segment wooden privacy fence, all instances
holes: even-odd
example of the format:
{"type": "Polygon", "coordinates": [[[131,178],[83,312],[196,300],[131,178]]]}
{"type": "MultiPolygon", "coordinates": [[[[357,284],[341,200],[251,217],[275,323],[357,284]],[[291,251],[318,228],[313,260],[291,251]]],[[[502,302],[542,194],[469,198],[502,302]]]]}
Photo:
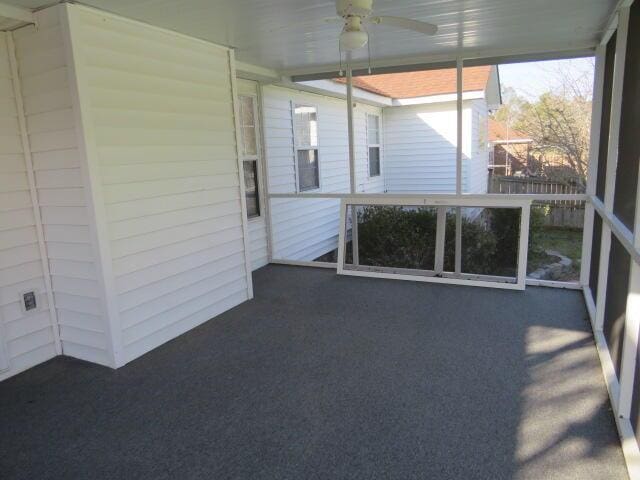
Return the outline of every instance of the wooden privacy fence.
{"type": "MultiPolygon", "coordinates": [[[[512,194],[579,194],[584,193],[584,189],[580,186],[533,178],[523,178],[499,176],[489,176],[489,193],[512,194]]],[[[584,228],[584,202],[571,200],[549,200],[534,203],[533,207],[543,207],[544,215],[543,225],[550,227],[584,228]]]]}

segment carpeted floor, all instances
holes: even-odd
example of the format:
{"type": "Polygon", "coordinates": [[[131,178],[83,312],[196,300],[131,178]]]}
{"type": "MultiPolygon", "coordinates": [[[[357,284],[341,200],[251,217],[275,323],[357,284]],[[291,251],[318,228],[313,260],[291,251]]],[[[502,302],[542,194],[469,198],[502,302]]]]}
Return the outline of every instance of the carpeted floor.
{"type": "Polygon", "coordinates": [[[621,451],[580,292],[530,287],[524,292],[335,276],[335,271],[269,265],[253,274],[256,297],[116,371],[61,356],[0,384],[0,477],[4,479],[373,479],[627,479],[621,451]]]}

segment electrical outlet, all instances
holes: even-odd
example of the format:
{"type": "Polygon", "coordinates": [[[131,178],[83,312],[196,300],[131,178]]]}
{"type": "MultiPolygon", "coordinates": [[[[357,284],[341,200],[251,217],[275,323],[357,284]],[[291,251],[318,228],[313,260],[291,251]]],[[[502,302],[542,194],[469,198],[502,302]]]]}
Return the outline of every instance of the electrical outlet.
{"type": "Polygon", "coordinates": [[[39,308],[38,295],[38,291],[26,291],[21,293],[21,308],[25,314],[26,313],[37,311],[39,308]]]}

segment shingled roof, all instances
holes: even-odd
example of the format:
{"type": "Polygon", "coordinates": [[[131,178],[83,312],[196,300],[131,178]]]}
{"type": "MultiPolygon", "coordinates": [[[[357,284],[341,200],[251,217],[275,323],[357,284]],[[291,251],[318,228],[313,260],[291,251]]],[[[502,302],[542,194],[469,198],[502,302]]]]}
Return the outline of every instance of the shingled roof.
{"type": "Polygon", "coordinates": [[[502,122],[489,118],[488,123],[488,131],[489,141],[494,143],[507,142],[518,142],[527,143],[532,142],[532,139],[526,134],[513,128],[507,128],[507,125],[502,122]]]}
{"type": "MultiPolygon", "coordinates": [[[[358,88],[391,98],[402,99],[456,93],[456,68],[385,74],[353,77],[353,85],[358,88]]],[[[479,66],[463,68],[463,91],[484,91],[490,78],[491,66],[479,66]]],[[[339,78],[336,82],[345,83],[345,78],[339,78]]]]}

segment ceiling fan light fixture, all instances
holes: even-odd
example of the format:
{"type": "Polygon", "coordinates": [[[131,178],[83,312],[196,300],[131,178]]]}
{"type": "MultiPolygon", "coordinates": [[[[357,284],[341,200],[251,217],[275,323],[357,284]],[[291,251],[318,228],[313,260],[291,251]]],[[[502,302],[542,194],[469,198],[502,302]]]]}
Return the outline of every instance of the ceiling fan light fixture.
{"type": "Polygon", "coordinates": [[[368,35],[366,31],[362,30],[344,30],[340,36],[340,49],[345,52],[349,52],[363,47],[367,44],[368,40],[368,35]]]}

